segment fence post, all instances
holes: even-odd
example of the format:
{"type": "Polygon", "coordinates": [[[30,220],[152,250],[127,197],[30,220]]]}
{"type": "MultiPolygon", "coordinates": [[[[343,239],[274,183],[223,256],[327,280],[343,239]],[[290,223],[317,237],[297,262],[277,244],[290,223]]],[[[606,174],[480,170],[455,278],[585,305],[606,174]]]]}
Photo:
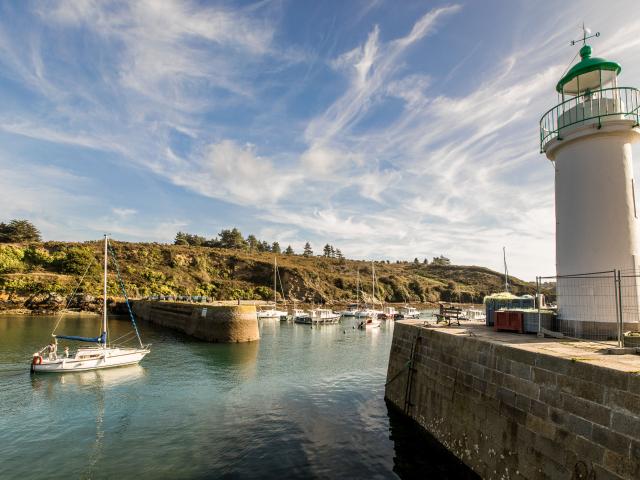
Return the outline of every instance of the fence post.
{"type": "Polygon", "coordinates": [[[618,346],[620,349],[623,345],[622,339],[623,323],[623,310],[622,295],[621,274],[620,270],[615,270],[614,274],[617,278],[617,311],[618,315],[617,328],[617,340],[618,346]]]}
{"type": "Polygon", "coordinates": [[[536,279],[536,298],[538,309],[538,330],[537,334],[539,338],[541,335],[541,284],[540,286],[541,281],[539,276],[537,276],[536,279]]]}

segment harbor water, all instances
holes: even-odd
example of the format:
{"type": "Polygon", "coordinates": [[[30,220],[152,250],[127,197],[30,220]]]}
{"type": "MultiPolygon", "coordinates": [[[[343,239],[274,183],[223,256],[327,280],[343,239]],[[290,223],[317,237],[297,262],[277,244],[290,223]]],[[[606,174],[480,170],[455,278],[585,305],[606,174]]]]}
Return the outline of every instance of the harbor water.
{"type": "MultiPolygon", "coordinates": [[[[345,319],[340,324],[316,327],[269,320],[261,321],[261,341],[244,344],[209,344],[148,324],[140,325],[145,342],[151,343],[151,353],[137,366],[68,374],[29,374],[29,362],[34,351],[48,343],[56,317],[0,315],[0,479],[137,478],[474,478],[473,474],[416,427],[388,409],[382,397],[394,322],[384,322],[382,327],[365,331],[354,329],[355,319],[345,319]]],[[[57,331],[77,335],[96,335],[98,318],[87,315],[64,316],[57,331]]],[[[116,338],[131,330],[127,320],[109,321],[110,338],[116,338]]],[[[66,343],[60,341],[59,353],[66,343]]]]}

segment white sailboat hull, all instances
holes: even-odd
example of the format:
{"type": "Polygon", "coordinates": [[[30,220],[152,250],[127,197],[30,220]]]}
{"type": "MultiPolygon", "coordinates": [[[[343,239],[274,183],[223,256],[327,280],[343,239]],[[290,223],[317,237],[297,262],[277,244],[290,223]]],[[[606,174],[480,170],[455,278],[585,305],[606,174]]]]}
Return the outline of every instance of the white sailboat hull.
{"type": "Polygon", "coordinates": [[[262,319],[280,319],[283,317],[287,317],[288,313],[288,312],[273,310],[266,310],[257,313],[257,318],[262,319]]]}
{"type": "Polygon", "coordinates": [[[51,359],[39,357],[40,361],[35,356],[31,368],[34,373],[61,373],[103,369],[136,364],[140,362],[150,351],[145,348],[97,348],[93,349],[80,349],[74,358],[63,358],[51,359]]]}

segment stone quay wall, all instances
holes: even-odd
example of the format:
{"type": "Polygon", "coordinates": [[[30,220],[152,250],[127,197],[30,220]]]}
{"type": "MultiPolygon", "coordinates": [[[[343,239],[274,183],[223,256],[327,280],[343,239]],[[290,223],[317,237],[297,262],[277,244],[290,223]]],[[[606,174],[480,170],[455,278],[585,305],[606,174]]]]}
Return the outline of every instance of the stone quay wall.
{"type": "Polygon", "coordinates": [[[143,320],[155,324],[177,330],[186,334],[205,341],[211,342],[230,343],[255,341],[260,339],[256,310],[255,305],[240,305],[226,306],[172,302],[139,300],[131,302],[134,313],[143,320]]]}
{"type": "Polygon", "coordinates": [[[558,357],[484,339],[459,330],[454,334],[401,321],[396,322],[390,356],[385,394],[387,400],[414,420],[484,479],[571,479],[575,478],[618,479],[640,479],[640,377],[637,372],[622,371],[574,359],[558,357]]]}

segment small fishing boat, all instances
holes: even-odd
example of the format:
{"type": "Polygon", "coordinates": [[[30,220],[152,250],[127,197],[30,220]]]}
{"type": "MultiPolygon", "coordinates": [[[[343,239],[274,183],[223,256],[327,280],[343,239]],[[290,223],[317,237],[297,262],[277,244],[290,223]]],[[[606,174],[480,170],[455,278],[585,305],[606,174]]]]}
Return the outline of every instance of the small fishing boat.
{"type": "Polygon", "coordinates": [[[113,250],[111,250],[112,258],[115,264],[119,282],[126,301],[135,334],[138,340],[139,347],[132,347],[118,346],[108,342],[107,333],[107,279],[109,244],[107,234],[104,238],[104,271],[103,294],[104,300],[101,330],[99,335],[95,337],[86,337],[55,334],[55,327],[52,333],[53,339],[50,344],[32,355],[31,373],[63,373],[102,369],[137,364],[150,352],[149,345],[143,345],[124,287],[113,250]],[[92,347],[78,348],[74,355],[70,354],[67,346],[63,355],[58,356],[57,348],[59,339],[91,343],[96,344],[92,347]]]}
{"type": "Polygon", "coordinates": [[[257,319],[269,319],[286,320],[288,316],[288,312],[279,310],[277,308],[277,280],[278,276],[277,257],[274,257],[274,304],[270,308],[257,311],[257,319]]]}
{"type": "Polygon", "coordinates": [[[399,313],[398,318],[403,319],[416,319],[420,317],[420,313],[416,308],[406,305],[399,309],[399,313]]]}
{"type": "Polygon", "coordinates": [[[329,309],[312,309],[308,314],[299,316],[294,318],[295,323],[308,324],[333,324],[338,323],[340,318],[340,314],[333,311],[329,309]]]}
{"type": "Polygon", "coordinates": [[[460,317],[462,319],[473,321],[486,321],[486,314],[484,310],[473,308],[464,309],[460,317]]]}

